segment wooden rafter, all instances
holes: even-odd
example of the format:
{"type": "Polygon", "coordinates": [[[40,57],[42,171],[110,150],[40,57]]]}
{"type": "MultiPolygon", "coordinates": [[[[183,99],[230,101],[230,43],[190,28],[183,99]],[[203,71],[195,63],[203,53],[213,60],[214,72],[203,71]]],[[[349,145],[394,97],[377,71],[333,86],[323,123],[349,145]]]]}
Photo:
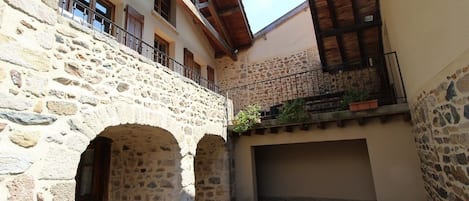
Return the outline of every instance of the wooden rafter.
{"type": "Polygon", "coordinates": [[[231,38],[228,34],[224,25],[218,14],[214,4],[213,5],[213,0],[207,0],[208,6],[207,6],[210,13],[212,17],[216,27],[222,32],[222,34],[230,46],[234,45],[233,44],[231,40],[231,38]]]}
{"type": "Polygon", "coordinates": [[[319,36],[324,37],[333,36],[344,33],[353,32],[357,32],[360,30],[361,30],[378,26],[382,25],[381,24],[381,22],[377,21],[376,22],[370,23],[361,23],[357,25],[344,26],[344,27],[336,29],[334,29],[330,31],[326,31],[319,33],[319,36]]]}
{"type": "Polygon", "coordinates": [[[309,0],[309,2],[311,9],[310,9],[313,19],[313,24],[316,36],[316,40],[317,42],[320,59],[323,67],[328,66],[327,61],[325,57],[325,48],[323,40],[323,37],[319,34],[321,34],[321,30],[319,24],[318,11],[316,3],[316,0],[309,0]]]}
{"type": "Polygon", "coordinates": [[[199,3],[197,0],[196,5],[196,6],[199,10],[204,8],[208,7],[210,3],[209,2],[199,3]]]}
{"type": "Polygon", "coordinates": [[[222,50],[226,55],[230,56],[233,60],[237,60],[237,56],[235,52],[233,47],[226,42],[225,40],[210,23],[200,12],[196,6],[189,0],[177,0],[177,3],[183,7],[193,18],[195,23],[199,26],[208,37],[219,46],[220,46],[222,50]]]}
{"type": "Polygon", "coordinates": [[[230,8],[228,8],[224,9],[219,11],[218,14],[220,16],[228,16],[234,14],[234,13],[239,11],[240,7],[238,5],[230,8]]]}
{"type": "MultiPolygon", "coordinates": [[[[327,0],[327,3],[331,18],[334,30],[335,28],[336,30],[339,26],[337,19],[337,14],[334,2],[333,0],[327,0]]],[[[348,62],[345,51],[344,46],[343,37],[343,33],[340,33],[336,35],[336,40],[338,44],[339,50],[341,55],[342,63],[345,64],[348,62]]]]}
{"type": "MultiPolygon", "coordinates": [[[[364,42],[363,41],[363,36],[362,31],[358,30],[360,31],[355,32],[357,33],[358,44],[359,46],[361,63],[364,64],[367,62],[366,59],[366,54],[364,46],[365,46],[364,42]]],[[[357,4],[356,0],[351,0],[352,2],[352,7],[354,15],[354,18],[355,24],[360,24],[361,22],[359,14],[359,8],[357,4]]]]}
{"type": "MultiPolygon", "coordinates": [[[[238,5],[240,5],[240,11],[242,16],[243,16],[243,20],[245,24],[245,27],[249,28],[248,29],[249,34],[249,38],[251,39],[253,38],[253,36],[250,29],[249,30],[250,24],[249,26],[248,21],[245,13],[244,8],[241,8],[242,7],[244,7],[241,0],[238,0],[238,5]]],[[[252,39],[251,41],[250,44],[252,44],[252,39]]]]}

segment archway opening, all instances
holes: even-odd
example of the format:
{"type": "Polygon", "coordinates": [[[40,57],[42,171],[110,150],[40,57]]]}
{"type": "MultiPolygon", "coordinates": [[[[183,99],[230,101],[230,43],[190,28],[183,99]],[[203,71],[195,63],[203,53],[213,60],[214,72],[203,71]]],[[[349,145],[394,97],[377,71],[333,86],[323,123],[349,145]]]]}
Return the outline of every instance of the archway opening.
{"type": "Polygon", "coordinates": [[[91,142],[87,149],[82,154],[76,177],[76,201],[89,200],[101,201],[140,200],[177,200],[181,189],[181,173],[180,162],[181,160],[180,149],[176,140],[170,132],[159,128],[147,126],[126,124],[107,128],[91,142]]]}
{"type": "Polygon", "coordinates": [[[206,135],[198,142],[194,164],[196,186],[195,184],[196,194],[195,200],[198,201],[223,200],[230,200],[229,181],[229,158],[224,139],[222,137],[213,135],[206,135]]]}

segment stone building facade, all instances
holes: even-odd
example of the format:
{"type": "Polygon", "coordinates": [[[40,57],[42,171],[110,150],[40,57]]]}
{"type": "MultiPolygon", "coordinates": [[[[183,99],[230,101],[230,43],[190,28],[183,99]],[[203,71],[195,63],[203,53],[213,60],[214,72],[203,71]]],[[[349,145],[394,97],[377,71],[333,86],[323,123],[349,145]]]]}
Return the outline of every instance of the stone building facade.
{"type": "Polygon", "coordinates": [[[469,2],[441,2],[415,1],[411,4],[404,0],[381,0],[381,8],[385,30],[385,44],[386,48],[398,51],[413,121],[413,132],[417,146],[426,192],[429,200],[439,201],[444,200],[469,200],[469,170],[468,159],[469,154],[468,103],[468,86],[469,42],[467,33],[469,29],[469,22],[463,19],[464,8],[469,6],[469,2]],[[438,15],[427,15],[430,13],[438,13],[438,15]]]}
{"type": "MultiPolygon", "coordinates": [[[[223,147],[226,138],[227,102],[224,97],[198,85],[194,82],[144,57],[109,37],[58,15],[57,1],[0,0],[0,125],[0,200],[61,200],[75,200],[76,176],[81,154],[87,149],[88,144],[98,137],[105,137],[112,140],[109,191],[109,200],[193,200],[196,194],[194,160],[197,155],[197,146],[202,150],[207,143],[198,143],[207,134],[217,136],[216,147],[223,147]]],[[[199,159],[221,164],[228,161],[226,155],[220,154],[217,159],[208,157],[199,159]]],[[[212,185],[225,190],[228,183],[226,178],[212,185]]],[[[228,191],[217,191],[217,196],[221,201],[230,196],[228,191]]]]}
{"type": "Polygon", "coordinates": [[[263,110],[268,110],[270,106],[280,104],[285,101],[292,100],[297,98],[317,96],[341,92],[352,89],[361,89],[372,93],[380,91],[380,80],[375,68],[364,68],[359,70],[328,72],[323,70],[316,50],[313,47],[308,49],[285,53],[278,56],[256,61],[250,61],[248,52],[239,53],[244,56],[237,62],[230,61],[229,58],[221,59],[216,62],[219,67],[219,82],[222,93],[227,94],[229,98],[233,100],[235,111],[242,109],[248,105],[255,104],[259,104],[263,110]]]}
{"type": "Polygon", "coordinates": [[[446,78],[440,82],[432,84],[431,88],[421,93],[412,106],[412,113],[414,125],[414,132],[416,136],[417,148],[421,162],[426,191],[433,200],[469,200],[469,134],[468,136],[469,127],[469,66],[460,66],[460,67],[451,74],[447,74],[446,78]]]}

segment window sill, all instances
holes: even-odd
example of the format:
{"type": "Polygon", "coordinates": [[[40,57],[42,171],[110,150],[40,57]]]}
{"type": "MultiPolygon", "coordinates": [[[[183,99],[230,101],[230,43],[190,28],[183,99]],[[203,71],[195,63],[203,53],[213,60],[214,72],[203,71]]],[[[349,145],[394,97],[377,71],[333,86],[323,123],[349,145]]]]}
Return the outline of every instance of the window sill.
{"type": "Polygon", "coordinates": [[[163,24],[175,33],[178,34],[177,29],[169,22],[165,19],[158,13],[154,10],[151,11],[153,12],[151,12],[154,17],[163,24]]]}

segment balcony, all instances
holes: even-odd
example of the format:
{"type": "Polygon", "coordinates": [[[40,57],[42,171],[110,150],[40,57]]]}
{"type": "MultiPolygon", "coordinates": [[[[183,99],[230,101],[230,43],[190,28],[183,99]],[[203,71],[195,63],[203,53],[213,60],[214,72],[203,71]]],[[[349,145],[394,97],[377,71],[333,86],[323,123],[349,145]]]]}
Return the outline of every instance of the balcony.
{"type": "Polygon", "coordinates": [[[256,127],[255,131],[269,129],[274,133],[276,128],[285,127],[289,128],[298,125],[307,126],[317,123],[319,128],[324,128],[326,122],[337,122],[338,126],[343,127],[345,120],[357,119],[360,125],[364,124],[367,118],[376,117],[381,117],[381,121],[385,121],[389,115],[402,114],[408,119],[408,109],[404,86],[402,81],[398,57],[396,51],[373,57],[373,62],[362,63],[359,61],[347,66],[355,68],[342,68],[328,69],[318,68],[298,73],[252,83],[227,89],[222,89],[221,93],[226,95],[233,100],[235,114],[249,105],[258,104],[261,108],[261,117],[262,123],[256,127]],[[342,104],[343,96],[349,91],[359,91],[368,93],[368,99],[378,99],[379,109],[360,112],[351,112],[342,104]],[[310,114],[311,118],[305,122],[283,123],[277,120],[286,102],[299,99],[304,102],[304,109],[310,114]]]}
{"type": "Polygon", "coordinates": [[[111,18],[100,10],[94,10],[79,0],[61,0],[59,3],[61,14],[62,16],[70,18],[84,26],[90,28],[95,31],[100,32],[120,43],[123,44],[154,62],[158,63],[165,67],[186,77],[192,80],[199,85],[217,93],[219,92],[218,86],[213,82],[202,76],[194,69],[184,65],[169,56],[165,53],[151,45],[135,35],[131,33],[108,18],[111,18]]]}

